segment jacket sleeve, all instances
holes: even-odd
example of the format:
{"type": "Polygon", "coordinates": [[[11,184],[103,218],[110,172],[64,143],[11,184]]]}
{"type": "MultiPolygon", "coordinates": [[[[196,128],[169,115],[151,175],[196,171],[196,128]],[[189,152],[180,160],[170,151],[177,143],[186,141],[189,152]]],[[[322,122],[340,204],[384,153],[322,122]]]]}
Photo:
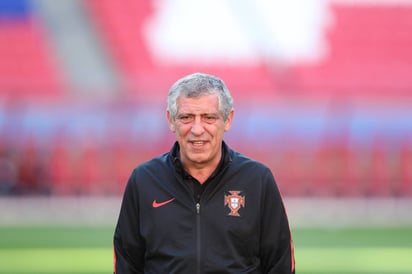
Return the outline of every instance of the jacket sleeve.
{"type": "Polygon", "coordinates": [[[139,232],[139,213],[137,189],[135,178],[135,170],[128,182],[124,193],[121,207],[116,228],[114,234],[113,249],[114,247],[114,274],[120,274],[143,273],[144,265],[145,244],[139,232]]]}
{"type": "Polygon", "coordinates": [[[262,201],[262,212],[261,240],[261,249],[260,253],[262,267],[264,273],[277,274],[295,274],[294,250],[287,216],[283,201],[278,188],[272,174],[269,169],[265,179],[265,190],[262,201]]]}

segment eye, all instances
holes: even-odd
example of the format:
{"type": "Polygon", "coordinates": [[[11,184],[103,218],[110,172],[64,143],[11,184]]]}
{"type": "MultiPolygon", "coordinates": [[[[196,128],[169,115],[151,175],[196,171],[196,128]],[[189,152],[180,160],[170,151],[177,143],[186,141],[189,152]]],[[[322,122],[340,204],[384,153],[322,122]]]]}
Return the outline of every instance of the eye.
{"type": "Polygon", "coordinates": [[[183,123],[189,123],[193,121],[194,117],[191,115],[179,115],[178,118],[179,121],[183,123]]]}
{"type": "Polygon", "coordinates": [[[202,117],[203,121],[205,121],[207,123],[212,124],[210,123],[215,123],[218,118],[217,116],[213,115],[206,115],[202,117]]]}

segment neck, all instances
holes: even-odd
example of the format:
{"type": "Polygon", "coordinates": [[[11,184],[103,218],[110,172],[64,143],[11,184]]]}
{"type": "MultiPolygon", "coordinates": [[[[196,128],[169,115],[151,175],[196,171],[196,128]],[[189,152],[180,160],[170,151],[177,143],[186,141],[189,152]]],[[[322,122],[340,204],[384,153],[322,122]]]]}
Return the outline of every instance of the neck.
{"type": "Polygon", "coordinates": [[[216,157],[215,159],[210,162],[199,163],[188,161],[183,158],[181,158],[183,167],[188,174],[189,174],[197,180],[202,184],[210,177],[217,168],[220,162],[221,154],[220,157],[216,157]]]}
{"type": "Polygon", "coordinates": [[[206,166],[208,167],[198,168],[194,167],[190,168],[185,168],[186,172],[192,176],[194,178],[201,184],[203,184],[212,174],[216,168],[217,167],[212,168],[211,166],[206,166]]]}

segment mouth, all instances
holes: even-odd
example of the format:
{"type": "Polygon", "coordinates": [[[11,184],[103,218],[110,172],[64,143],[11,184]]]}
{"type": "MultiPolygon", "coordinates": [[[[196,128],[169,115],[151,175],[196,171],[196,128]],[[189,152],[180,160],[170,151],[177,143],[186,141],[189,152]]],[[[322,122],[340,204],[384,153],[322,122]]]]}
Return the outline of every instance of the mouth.
{"type": "Polygon", "coordinates": [[[188,142],[191,143],[193,147],[203,147],[206,143],[206,141],[192,141],[188,142]]]}

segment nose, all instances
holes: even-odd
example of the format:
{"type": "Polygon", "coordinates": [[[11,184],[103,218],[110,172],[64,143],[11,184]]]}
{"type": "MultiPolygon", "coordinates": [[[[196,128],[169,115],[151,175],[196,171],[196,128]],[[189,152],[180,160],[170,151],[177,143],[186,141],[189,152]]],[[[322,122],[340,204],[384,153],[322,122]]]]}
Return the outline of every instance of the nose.
{"type": "Polygon", "coordinates": [[[201,117],[196,117],[193,122],[192,125],[191,130],[192,134],[197,136],[201,135],[204,131],[204,126],[203,128],[202,122],[200,118],[201,117]]]}

